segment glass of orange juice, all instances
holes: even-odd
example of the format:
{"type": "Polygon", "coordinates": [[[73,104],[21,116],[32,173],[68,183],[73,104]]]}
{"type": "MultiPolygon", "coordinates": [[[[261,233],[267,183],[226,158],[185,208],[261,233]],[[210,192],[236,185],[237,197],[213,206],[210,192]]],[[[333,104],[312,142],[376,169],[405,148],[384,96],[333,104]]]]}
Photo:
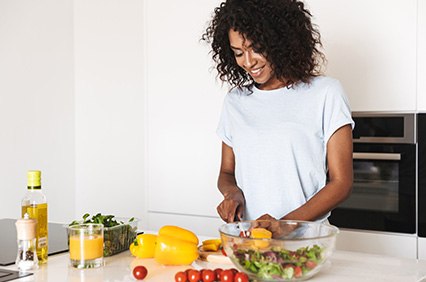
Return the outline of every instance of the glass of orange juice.
{"type": "Polygon", "coordinates": [[[103,265],[103,246],[104,242],[103,229],[103,224],[96,224],[88,223],[86,224],[79,224],[73,225],[68,227],[69,245],[70,262],[71,266],[78,268],[94,268],[99,267],[103,265]]]}

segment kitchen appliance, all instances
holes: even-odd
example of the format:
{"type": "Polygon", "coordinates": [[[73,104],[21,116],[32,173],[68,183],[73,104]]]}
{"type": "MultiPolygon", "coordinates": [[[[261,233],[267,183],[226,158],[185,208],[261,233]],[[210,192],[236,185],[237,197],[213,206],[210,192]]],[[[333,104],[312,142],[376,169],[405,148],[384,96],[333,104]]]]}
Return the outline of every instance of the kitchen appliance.
{"type": "MultiPolygon", "coordinates": [[[[16,220],[12,219],[0,219],[0,229],[2,233],[0,243],[0,266],[5,266],[14,264],[15,262],[18,248],[17,243],[17,231],[15,225],[16,220]]],[[[49,236],[48,238],[49,242],[48,255],[52,255],[68,251],[68,242],[66,229],[63,224],[55,223],[49,223],[48,227],[49,229],[49,236]]]]}
{"type": "Polygon", "coordinates": [[[426,259],[426,113],[419,113],[418,116],[418,259],[426,259]]]}
{"type": "Polygon", "coordinates": [[[27,272],[11,271],[13,270],[0,269],[0,282],[4,282],[9,281],[28,276],[33,275],[33,273],[27,272]]]}
{"type": "MultiPolygon", "coordinates": [[[[352,193],[348,199],[333,210],[329,219],[332,224],[342,228],[416,234],[416,151],[417,147],[416,132],[416,114],[410,113],[353,112],[353,118],[356,124],[353,133],[353,157],[354,179],[352,193]]],[[[426,235],[426,217],[425,220],[424,233],[426,235]]]]}

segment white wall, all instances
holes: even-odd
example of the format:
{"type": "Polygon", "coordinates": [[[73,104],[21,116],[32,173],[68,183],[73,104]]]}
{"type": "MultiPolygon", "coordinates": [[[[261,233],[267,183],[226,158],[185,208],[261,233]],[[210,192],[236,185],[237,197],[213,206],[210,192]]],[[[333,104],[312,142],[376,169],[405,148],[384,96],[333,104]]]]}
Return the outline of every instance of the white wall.
{"type": "Polygon", "coordinates": [[[349,1],[333,0],[305,0],[314,16],[314,22],[319,26],[324,46],[324,50],[328,60],[327,74],[337,78],[341,81],[349,98],[352,110],[357,111],[416,111],[416,78],[417,66],[416,57],[417,4],[425,1],[411,0],[353,0],[349,1]]]}
{"type": "Polygon", "coordinates": [[[79,219],[86,211],[92,214],[99,212],[124,217],[137,217],[142,219],[142,223],[146,224],[145,216],[144,175],[144,106],[143,15],[143,2],[138,0],[90,0],[74,0],[75,67],[75,95],[76,101],[75,114],[76,126],[75,130],[76,142],[76,215],[79,219]]]}
{"type": "Polygon", "coordinates": [[[74,124],[73,37],[72,0],[45,0],[41,1],[23,0],[1,0],[0,5],[0,194],[0,218],[20,218],[20,202],[26,191],[26,171],[32,169],[42,169],[42,185],[49,202],[49,220],[61,222],[66,221],[73,215],[75,202],[74,191],[75,184],[74,157],[74,124]]]}
{"type": "Polygon", "coordinates": [[[67,222],[86,213],[109,213],[125,217],[135,216],[145,220],[146,208],[144,190],[144,146],[143,31],[143,2],[136,0],[119,1],[115,0],[102,1],[56,0],[24,1],[4,0],[0,3],[0,176],[1,184],[0,217],[17,218],[20,214],[20,200],[26,192],[26,170],[31,169],[42,169],[43,189],[48,197],[50,221],[67,222]]]}

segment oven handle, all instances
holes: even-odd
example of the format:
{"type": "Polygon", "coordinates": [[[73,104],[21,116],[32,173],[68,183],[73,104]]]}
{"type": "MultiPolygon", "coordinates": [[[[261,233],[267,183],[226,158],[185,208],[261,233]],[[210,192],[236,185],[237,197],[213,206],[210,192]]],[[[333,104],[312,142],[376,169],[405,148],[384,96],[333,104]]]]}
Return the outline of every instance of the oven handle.
{"type": "Polygon", "coordinates": [[[399,153],[368,153],[358,152],[354,152],[353,155],[353,159],[366,160],[401,160],[401,154],[399,153]]]}

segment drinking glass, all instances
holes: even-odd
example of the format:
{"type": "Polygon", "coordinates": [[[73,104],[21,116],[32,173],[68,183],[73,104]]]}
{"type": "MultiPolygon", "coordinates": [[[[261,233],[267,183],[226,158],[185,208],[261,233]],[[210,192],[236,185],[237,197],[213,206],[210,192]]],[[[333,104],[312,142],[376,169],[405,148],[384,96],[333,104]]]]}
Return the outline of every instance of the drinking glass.
{"type": "Polygon", "coordinates": [[[73,225],[68,227],[69,245],[70,263],[72,267],[79,268],[94,268],[99,267],[103,265],[103,243],[104,245],[103,224],[96,224],[88,223],[86,224],[79,224],[73,225]]]}

